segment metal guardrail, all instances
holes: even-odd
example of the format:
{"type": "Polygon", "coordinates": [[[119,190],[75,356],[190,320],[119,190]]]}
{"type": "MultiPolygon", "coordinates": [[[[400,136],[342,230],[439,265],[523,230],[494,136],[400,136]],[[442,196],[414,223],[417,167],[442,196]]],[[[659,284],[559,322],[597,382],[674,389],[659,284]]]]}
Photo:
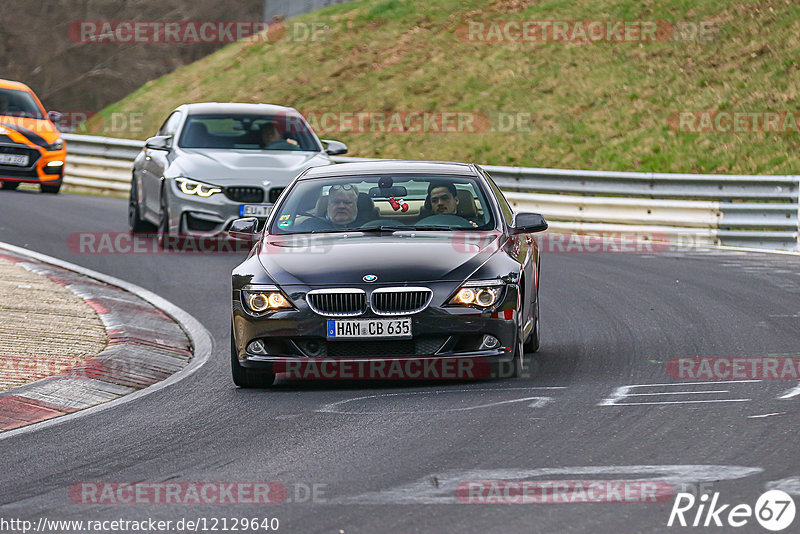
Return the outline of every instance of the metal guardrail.
{"type": "MultiPolygon", "coordinates": [[[[555,231],[578,233],[643,234],[665,239],[687,242],[786,250],[800,250],[798,238],[798,195],[800,176],[710,175],[592,171],[492,166],[484,166],[516,209],[542,213],[555,231]]],[[[130,188],[131,162],[143,147],[143,141],[69,134],[64,134],[68,149],[65,184],[125,192],[130,188]]],[[[334,157],[334,162],[366,161],[370,158],[334,157]]]]}

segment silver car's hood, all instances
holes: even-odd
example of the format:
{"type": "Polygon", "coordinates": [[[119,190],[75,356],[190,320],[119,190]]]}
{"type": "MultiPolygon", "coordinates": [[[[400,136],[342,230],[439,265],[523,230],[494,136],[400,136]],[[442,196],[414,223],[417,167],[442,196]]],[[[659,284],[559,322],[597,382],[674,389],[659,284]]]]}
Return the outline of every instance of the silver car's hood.
{"type": "Polygon", "coordinates": [[[170,167],[170,176],[184,176],[217,185],[244,185],[252,183],[261,185],[261,181],[268,180],[273,185],[284,186],[306,168],[331,164],[329,157],[323,153],[299,151],[270,151],[215,149],[182,149],[170,167]]]}

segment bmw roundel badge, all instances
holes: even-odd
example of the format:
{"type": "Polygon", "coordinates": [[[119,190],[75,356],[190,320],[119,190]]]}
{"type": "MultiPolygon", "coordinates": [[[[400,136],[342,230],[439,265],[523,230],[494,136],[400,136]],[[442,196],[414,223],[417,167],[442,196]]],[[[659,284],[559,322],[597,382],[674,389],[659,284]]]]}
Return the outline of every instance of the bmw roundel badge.
{"type": "Polygon", "coordinates": [[[366,282],[373,282],[377,281],[377,276],[373,274],[366,274],[368,275],[364,275],[362,279],[366,282]]]}

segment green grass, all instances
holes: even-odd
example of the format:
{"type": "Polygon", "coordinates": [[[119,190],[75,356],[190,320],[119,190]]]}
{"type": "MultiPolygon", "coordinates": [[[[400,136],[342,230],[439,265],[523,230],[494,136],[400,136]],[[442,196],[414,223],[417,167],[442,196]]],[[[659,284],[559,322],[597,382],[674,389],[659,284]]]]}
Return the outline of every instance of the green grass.
{"type": "Polygon", "coordinates": [[[441,134],[318,132],[321,137],[338,139],[349,144],[351,156],[462,160],[488,164],[567,168],[677,172],[796,174],[800,134],[760,134],[677,133],[667,122],[670,115],[687,110],[768,111],[797,110],[800,91],[800,41],[795,30],[800,21],[800,5],[782,0],[650,0],[544,1],[533,4],[522,0],[359,0],[312,13],[294,20],[328,25],[319,41],[238,42],[150,83],[100,113],[107,120],[88,123],[90,133],[142,139],[153,134],[170,111],[182,103],[206,101],[269,102],[314,112],[469,111],[494,118],[500,113],[529,115],[530,131],[487,131],[441,134]],[[459,39],[458,29],[467,21],[510,20],[649,20],[713,22],[719,30],[711,39],[648,43],[472,42],[459,39]],[[142,114],[141,128],[110,128],[111,113],[142,114]]]}

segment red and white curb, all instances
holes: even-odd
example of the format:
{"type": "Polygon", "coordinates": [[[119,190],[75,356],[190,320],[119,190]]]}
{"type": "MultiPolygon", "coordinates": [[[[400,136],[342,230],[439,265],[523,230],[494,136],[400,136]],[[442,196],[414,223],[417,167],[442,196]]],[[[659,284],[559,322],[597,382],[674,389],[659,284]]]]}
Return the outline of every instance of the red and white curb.
{"type": "Polygon", "coordinates": [[[211,338],[207,330],[193,317],[155,294],[129,283],[70,263],[0,242],[0,255],[67,288],[85,300],[96,312],[106,328],[110,343],[100,354],[65,372],[8,390],[0,393],[0,439],[25,431],[56,423],[138,398],[184,378],[195,371],[207,360],[212,348],[211,338]]]}

